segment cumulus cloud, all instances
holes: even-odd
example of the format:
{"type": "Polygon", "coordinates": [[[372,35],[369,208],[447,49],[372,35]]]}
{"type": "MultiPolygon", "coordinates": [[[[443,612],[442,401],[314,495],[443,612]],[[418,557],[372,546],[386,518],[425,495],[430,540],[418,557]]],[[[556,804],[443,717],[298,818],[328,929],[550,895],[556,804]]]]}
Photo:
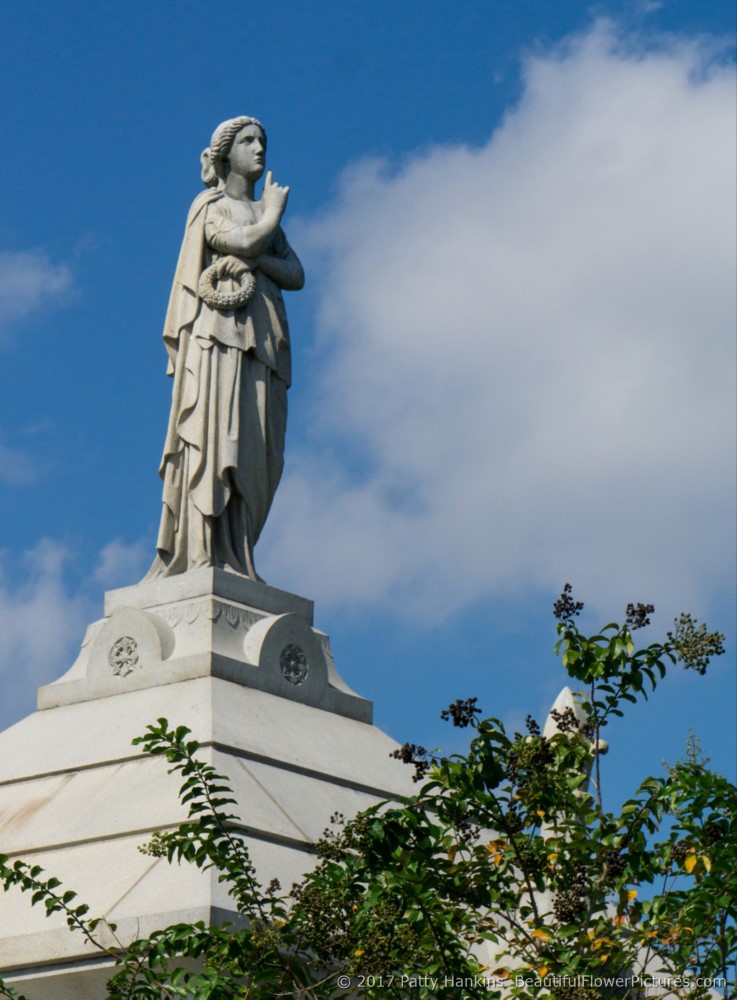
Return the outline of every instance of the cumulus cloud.
{"type": "Polygon", "coordinates": [[[346,172],[337,202],[294,234],[319,294],[319,354],[325,360],[314,389],[314,445],[291,457],[261,558],[271,578],[288,579],[324,602],[392,608],[434,618],[496,593],[556,586],[569,577],[603,604],[640,597],[696,607],[732,579],[734,484],[734,72],[707,43],[667,39],[641,46],[601,20],[589,32],[524,62],[522,97],[482,148],[439,146],[401,163],[361,162],[346,172]]]}
{"type": "Polygon", "coordinates": [[[43,250],[19,251],[0,251],[0,346],[3,342],[3,334],[8,325],[37,310],[41,305],[70,291],[72,284],[72,272],[66,265],[53,263],[43,250]]]}

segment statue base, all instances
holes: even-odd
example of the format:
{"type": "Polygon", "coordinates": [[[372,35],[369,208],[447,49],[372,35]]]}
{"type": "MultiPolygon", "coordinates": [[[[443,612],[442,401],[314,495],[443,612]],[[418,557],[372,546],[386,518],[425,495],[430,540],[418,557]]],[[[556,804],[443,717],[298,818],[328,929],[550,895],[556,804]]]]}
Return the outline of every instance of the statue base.
{"type": "MultiPolygon", "coordinates": [[[[229,778],[238,804],[238,823],[263,882],[277,876],[285,890],[315,864],[314,845],[335,811],[350,816],[379,800],[413,794],[408,769],[389,756],[397,744],[371,724],[371,703],[352,692],[341,680],[333,662],[327,637],[312,626],[312,602],[221,570],[205,569],[107,593],[104,618],[89,627],[78,660],[63,678],[39,690],[39,710],[0,735],[0,851],[41,866],[90,905],[90,914],[116,923],[118,940],[131,940],[173,923],[201,920],[212,923],[234,918],[231,902],[215,874],[140,853],[153,831],[171,829],[186,816],[177,798],[178,784],[161,759],[143,756],[130,742],[159,718],[188,727],[201,746],[201,757],[229,778]]],[[[31,1000],[103,1000],[111,959],[68,928],[59,913],[49,917],[14,887],[0,900],[0,976],[31,1000]]],[[[113,945],[110,932],[100,924],[100,943],[113,945]]]]}
{"type": "Polygon", "coordinates": [[[341,679],[333,660],[328,636],[313,627],[313,602],[223,569],[205,568],[108,592],[105,597],[105,617],[88,627],[78,659],[62,679],[39,689],[38,708],[45,709],[203,676],[215,677],[368,723],[372,722],[372,703],[354,693],[341,679]]]}

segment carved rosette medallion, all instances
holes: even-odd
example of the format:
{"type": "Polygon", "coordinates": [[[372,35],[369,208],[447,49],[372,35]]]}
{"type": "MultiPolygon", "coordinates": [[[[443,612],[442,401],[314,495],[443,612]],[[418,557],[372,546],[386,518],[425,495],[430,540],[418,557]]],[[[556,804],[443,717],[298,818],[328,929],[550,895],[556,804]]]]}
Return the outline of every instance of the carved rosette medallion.
{"type": "Polygon", "coordinates": [[[305,654],[301,647],[295,644],[288,644],[282,651],[280,658],[280,665],[283,676],[290,683],[294,685],[300,685],[306,680],[308,673],[308,666],[305,654]]]}
{"type": "Polygon", "coordinates": [[[114,675],[122,677],[128,676],[136,667],[140,665],[138,645],[135,639],[129,636],[122,636],[114,642],[109,652],[108,659],[114,675]]]}

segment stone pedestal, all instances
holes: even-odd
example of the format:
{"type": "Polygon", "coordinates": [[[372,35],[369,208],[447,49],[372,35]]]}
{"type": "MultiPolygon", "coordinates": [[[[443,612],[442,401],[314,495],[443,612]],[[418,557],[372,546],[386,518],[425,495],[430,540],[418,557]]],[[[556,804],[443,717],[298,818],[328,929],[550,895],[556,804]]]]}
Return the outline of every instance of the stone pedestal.
{"type": "MultiPolygon", "coordinates": [[[[396,744],[371,724],[371,703],[349,690],[336,671],[327,636],[312,627],[312,602],[224,571],[207,569],[107,593],[104,618],[88,628],[78,659],[63,678],[39,690],[38,711],[0,735],[0,851],[41,865],[91,906],[91,913],[116,923],[120,939],[129,940],[176,921],[227,919],[232,913],[229,898],[215,876],[139,853],[154,831],[174,827],[183,817],[175,781],[161,760],[144,757],[130,742],[160,717],[190,728],[202,747],[201,756],[231,778],[242,829],[262,880],[278,877],[286,888],[314,864],[313,845],[336,810],[350,816],[379,799],[412,793],[407,770],[388,756],[396,744]]],[[[15,889],[0,897],[0,975],[33,1000],[99,1000],[110,968],[93,946],[67,928],[63,917],[44,918],[44,911],[15,889]]]]}

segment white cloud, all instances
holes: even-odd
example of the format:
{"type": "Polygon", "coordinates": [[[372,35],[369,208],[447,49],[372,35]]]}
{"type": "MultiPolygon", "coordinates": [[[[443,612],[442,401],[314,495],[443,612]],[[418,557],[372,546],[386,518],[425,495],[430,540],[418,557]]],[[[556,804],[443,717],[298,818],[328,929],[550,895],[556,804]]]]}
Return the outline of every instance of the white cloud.
{"type": "Polygon", "coordinates": [[[25,451],[5,445],[0,438],[0,481],[10,486],[23,485],[33,482],[37,477],[37,472],[30,457],[25,451]]]}
{"type": "Polygon", "coordinates": [[[0,344],[3,343],[3,330],[10,324],[33,312],[50,299],[55,299],[69,292],[72,287],[72,272],[66,265],[53,263],[42,249],[18,252],[0,251],[0,344]]]}
{"type": "Polygon", "coordinates": [[[93,575],[93,580],[107,589],[128,586],[140,580],[153,560],[153,553],[150,540],[142,539],[129,544],[118,538],[111,541],[101,550],[93,575]]]}
{"type": "Polygon", "coordinates": [[[733,555],[734,445],[734,67],[721,64],[704,43],[664,39],[647,49],[600,21],[585,35],[525,61],[523,97],[483,148],[437,147],[394,169],[383,162],[361,162],[346,173],[337,203],[294,235],[319,294],[319,352],[326,361],[314,390],[315,452],[292,452],[259,562],[272,579],[289,579],[301,591],[333,604],[385,606],[433,618],[495,593],[531,587],[556,588],[568,578],[594,603],[644,598],[698,608],[717,588],[730,585],[733,555]]]}
{"type": "Polygon", "coordinates": [[[59,542],[46,538],[19,555],[0,550],[0,686],[4,694],[0,707],[0,728],[34,707],[35,687],[56,680],[69,669],[76,657],[88,625],[100,617],[100,586],[108,589],[133,583],[141,578],[151,558],[150,548],[143,540],[128,544],[116,538],[102,548],[91,576],[92,586],[74,586],[67,577],[64,569],[74,567],[76,555],[59,542]]]}
{"type": "Polygon", "coordinates": [[[70,555],[64,547],[49,539],[44,539],[17,560],[11,558],[8,553],[0,553],[0,672],[3,695],[0,725],[12,720],[21,710],[30,711],[34,706],[29,699],[35,686],[54,680],[70,667],[83,637],[86,625],[94,618],[92,606],[84,596],[71,592],[63,578],[63,568],[70,555]]]}

